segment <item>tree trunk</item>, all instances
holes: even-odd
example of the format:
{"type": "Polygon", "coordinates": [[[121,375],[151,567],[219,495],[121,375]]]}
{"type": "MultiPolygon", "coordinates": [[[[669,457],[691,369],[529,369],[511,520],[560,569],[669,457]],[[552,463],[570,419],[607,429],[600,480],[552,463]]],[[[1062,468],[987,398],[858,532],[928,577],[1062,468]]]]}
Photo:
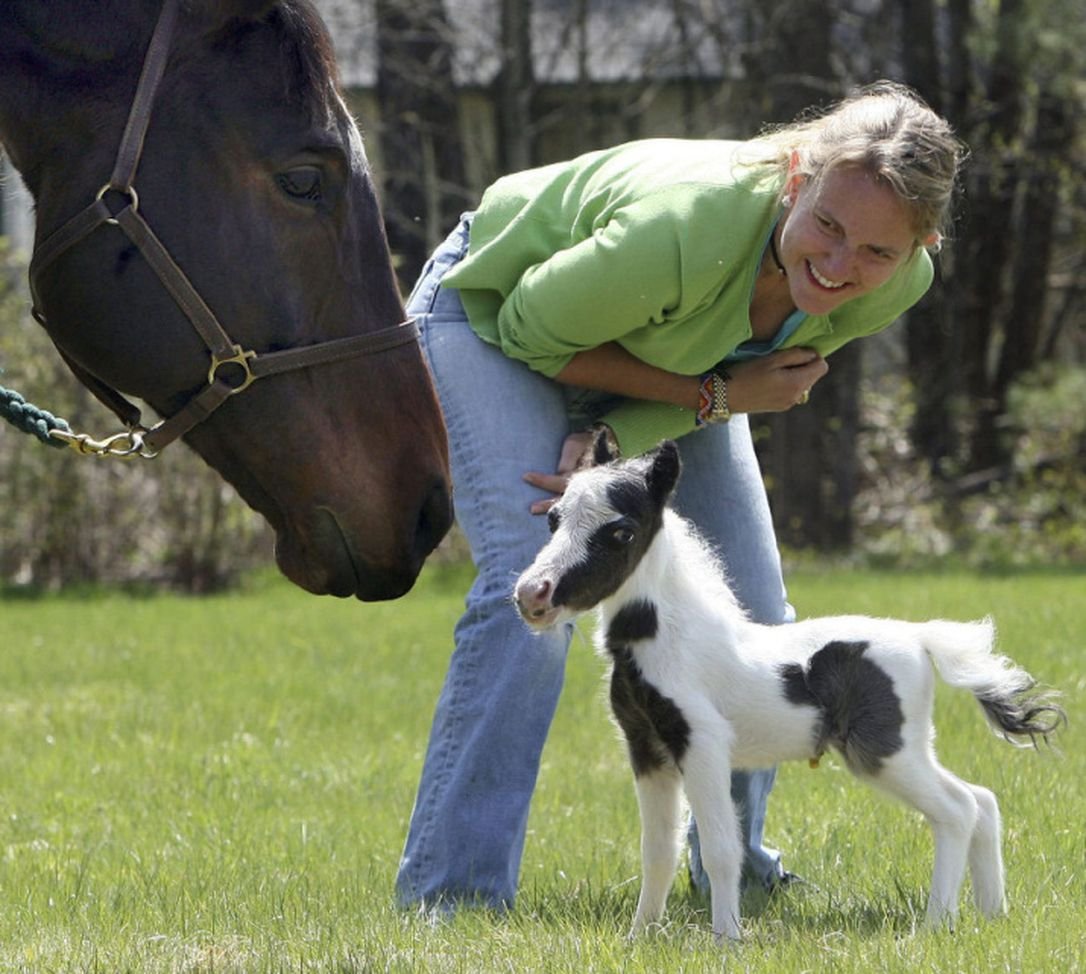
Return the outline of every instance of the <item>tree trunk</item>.
{"type": "Polygon", "coordinates": [[[535,85],[532,61],[531,30],[531,0],[501,0],[500,12],[501,52],[501,67],[494,83],[494,97],[497,109],[499,169],[503,172],[514,172],[530,168],[536,161],[533,106],[535,85]]]}
{"type": "Polygon", "coordinates": [[[386,226],[402,289],[409,290],[432,249],[444,236],[468,202],[459,132],[457,96],[452,73],[452,38],[441,0],[377,0],[378,97],[381,111],[380,135],[386,171],[381,175],[386,226]]]}
{"type": "Polygon", "coordinates": [[[826,551],[847,548],[853,542],[854,526],[852,510],[857,488],[856,440],[859,427],[859,388],[862,371],[862,345],[854,341],[833,354],[830,373],[814,387],[808,404],[772,417],[759,417],[756,425],[761,429],[759,453],[767,480],[779,541],[793,548],[810,547],[826,551]]]}
{"type": "MultiPolygon", "coordinates": [[[[957,452],[956,427],[952,419],[952,402],[959,382],[953,365],[957,360],[956,334],[950,324],[953,315],[948,294],[942,287],[941,270],[937,263],[937,280],[925,298],[910,312],[905,336],[909,376],[913,389],[916,410],[911,432],[912,443],[936,475],[946,460],[957,452]]],[[[901,7],[902,46],[906,80],[938,113],[944,106],[942,74],[937,45],[935,7],[933,0],[904,0],[901,7]]],[[[963,85],[962,65],[953,68],[957,85],[963,85]]]]}
{"type": "MultiPolygon", "coordinates": [[[[856,446],[861,349],[855,344],[834,353],[829,374],[817,385],[808,405],[779,414],[754,417],[758,446],[779,536],[783,542],[796,547],[814,547],[825,550],[849,546],[853,533],[852,507],[855,494],[856,446]]],[[[757,30],[756,43],[747,61],[752,96],[763,105],[763,120],[788,121],[813,104],[825,104],[839,95],[841,89],[832,66],[834,10],[806,3],[792,2],[760,6],[751,12],[757,30]]]]}
{"type": "Polygon", "coordinates": [[[1026,84],[1024,58],[1023,0],[1002,0],[999,10],[997,44],[987,95],[987,117],[973,137],[974,175],[969,195],[972,200],[963,257],[968,266],[959,283],[967,305],[958,323],[962,331],[961,380],[970,399],[970,411],[975,418],[967,465],[971,471],[996,466],[1007,457],[998,434],[1000,408],[990,370],[993,336],[999,332],[1004,316],[1014,254],[1014,211],[1021,166],[1021,134],[1026,84]]]}
{"type": "Polygon", "coordinates": [[[1005,334],[992,394],[1000,414],[1005,411],[1008,390],[1017,378],[1036,364],[1041,345],[1042,331],[1057,217],[1063,205],[1063,164],[1072,151],[1075,139],[1075,108],[1069,96],[1049,90],[1041,90],[1034,132],[1028,152],[1029,165],[1025,177],[1025,184],[1011,299],[1005,326],[1005,334]]]}

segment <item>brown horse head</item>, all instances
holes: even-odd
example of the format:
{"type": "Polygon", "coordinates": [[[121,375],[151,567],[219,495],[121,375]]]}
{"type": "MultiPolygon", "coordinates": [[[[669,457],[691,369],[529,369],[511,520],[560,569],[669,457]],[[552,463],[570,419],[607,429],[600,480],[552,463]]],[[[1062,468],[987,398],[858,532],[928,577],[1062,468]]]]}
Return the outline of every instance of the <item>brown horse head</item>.
{"type": "MultiPolygon", "coordinates": [[[[338,92],[330,39],[308,0],[192,0],[180,9],[133,181],[140,213],[233,341],[260,354],[384,330],[404,319],[362,140],[338,92]]],[[[405,592],[450,524],[445,431],[425,364],[414,341],[371,356],[358,356],[266,377],[230,399],[184,437],[276,529],[278,563],[287,576],[308,591],[369,599],[393,598],[405,592]]],[[[109,178],[160,5],[148,0],[9,0],[0,14],[0,136],[36,200],[38,243],[86,206],[109,178]]],[[[166,417],[176,413],[208,382],[209,350],[138,248],[114,226],[102,226],[50,261],[35,278],[38,301],[53,341],[92,388],[106,385],[142,399],[166,417]]]]}

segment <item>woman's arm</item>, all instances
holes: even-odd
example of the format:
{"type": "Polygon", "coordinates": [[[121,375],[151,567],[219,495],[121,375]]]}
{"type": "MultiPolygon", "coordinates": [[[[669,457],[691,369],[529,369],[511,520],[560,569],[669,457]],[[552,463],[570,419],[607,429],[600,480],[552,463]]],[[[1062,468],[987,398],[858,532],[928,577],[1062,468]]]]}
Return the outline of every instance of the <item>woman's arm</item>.
{"type": "Polygon", "coordinates": [[[634,398],[667,403],[691,409],[697,409],[700,378],[670,372],[642,361],[614,342],[609,342],[576,354],[553,378],[561,383],[634,398]]]}
{"type": "MultiPolygon", "coordinates": [[[[693,410],[698,408],[700,377],[675,374],[641,361],[616,343],[611,342],[577,353],[554,377],[557,382],[644,400],[662,402],[693,410]]],[[[728,367],[728,403],[732,412],[779,412],[793,407],[828,370],[825,360],[811,348],[792,348],[728,367]]]]}

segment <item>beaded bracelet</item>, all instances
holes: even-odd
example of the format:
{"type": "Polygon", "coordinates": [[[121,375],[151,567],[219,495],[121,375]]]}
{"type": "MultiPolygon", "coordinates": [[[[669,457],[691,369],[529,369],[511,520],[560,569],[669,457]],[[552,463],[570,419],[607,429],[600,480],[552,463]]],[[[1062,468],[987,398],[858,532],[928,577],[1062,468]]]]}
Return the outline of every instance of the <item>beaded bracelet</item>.
{"type": "Polygon", "coordinates": [[[699,388],[699,404],[695,419],[696,426],[700,427],[711,424],[727,422],[731,417],[727,399],[727,382],[731,376],[725,371],[710,371],[701,376],[699,388]]]}

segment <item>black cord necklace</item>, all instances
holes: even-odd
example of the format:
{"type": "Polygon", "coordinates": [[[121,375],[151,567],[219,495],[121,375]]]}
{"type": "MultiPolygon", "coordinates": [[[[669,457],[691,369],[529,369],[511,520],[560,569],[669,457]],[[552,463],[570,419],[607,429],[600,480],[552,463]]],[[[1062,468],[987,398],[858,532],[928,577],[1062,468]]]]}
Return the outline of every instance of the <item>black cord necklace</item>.
{"type": "Polygon", "coordinates": [[[783,276],[787,276],[786,270],[778,254],[775,238],[777,228],[775,227],[770,237],[769,242],[772,257],[777,268],[779,275],[783,276]]]}

